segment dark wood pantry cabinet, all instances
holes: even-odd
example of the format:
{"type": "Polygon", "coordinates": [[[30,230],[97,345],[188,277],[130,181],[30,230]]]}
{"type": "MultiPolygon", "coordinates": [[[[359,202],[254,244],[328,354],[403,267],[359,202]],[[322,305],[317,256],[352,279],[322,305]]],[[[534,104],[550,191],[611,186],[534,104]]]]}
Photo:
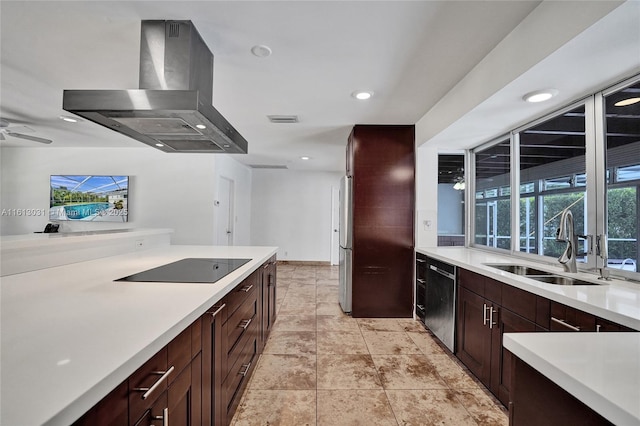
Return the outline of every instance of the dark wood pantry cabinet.
{"type": "Polygon", "coordinates": [[[353,186],[352,295],[352,317],[411,317],[413,309],[413,267],[415,183],[415,130],[413,125],[355,125],[347,143],[347,175],[352,177],[353,186]]]}
{"type": "Polygon", "coordinates": [[[85,426],[160,425],[167,424],[182,426],[224,426],[230,423],[275,320],[276,274],[276,257],[273,256],[182,332],[73,424],[85,426]]]}

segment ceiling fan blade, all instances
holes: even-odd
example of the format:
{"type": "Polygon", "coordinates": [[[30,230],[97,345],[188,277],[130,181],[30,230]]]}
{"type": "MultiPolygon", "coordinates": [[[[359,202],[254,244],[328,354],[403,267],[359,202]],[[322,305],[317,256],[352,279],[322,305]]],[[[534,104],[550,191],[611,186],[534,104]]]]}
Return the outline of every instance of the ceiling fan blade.
{"type": "Polygon", "coordinates": [[[50,144],[53,142],[50,140],[46,139],[28,135],[24,135],[19,133],[12,133],[7,132],[8,135],[15,137],[32,141],[45,144],[50,144]]]}

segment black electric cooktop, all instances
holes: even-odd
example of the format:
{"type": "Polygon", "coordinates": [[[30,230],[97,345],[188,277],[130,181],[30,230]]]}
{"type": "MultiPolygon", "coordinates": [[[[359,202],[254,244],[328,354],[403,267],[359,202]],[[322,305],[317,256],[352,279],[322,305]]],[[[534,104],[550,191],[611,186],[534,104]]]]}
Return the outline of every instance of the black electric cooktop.
{"type": "Polygon", "coordinates": [[[251,259],[202,258],[186,258],[181,260],[138,273],[116,280],[117,281],[140,282],[168,282],[191,283],[214,283],[251,260],[251,259]]]}

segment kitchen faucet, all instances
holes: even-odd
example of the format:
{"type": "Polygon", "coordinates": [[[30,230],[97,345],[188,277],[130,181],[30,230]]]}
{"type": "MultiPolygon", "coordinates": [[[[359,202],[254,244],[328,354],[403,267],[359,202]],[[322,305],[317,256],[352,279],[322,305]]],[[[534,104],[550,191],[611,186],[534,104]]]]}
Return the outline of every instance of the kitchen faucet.
{"type": "Polygon", "coordinates": [[[561,242],[566,242],[567,246],[565,250],[557,260],[563,265],[565,272],[577,273],[577,267],[576,261],[577,251],[577,236],[574,231],[574,224],[572,212],[568,207],[561,213],[560,224],[557,232],[556,241],[561,242]]]}

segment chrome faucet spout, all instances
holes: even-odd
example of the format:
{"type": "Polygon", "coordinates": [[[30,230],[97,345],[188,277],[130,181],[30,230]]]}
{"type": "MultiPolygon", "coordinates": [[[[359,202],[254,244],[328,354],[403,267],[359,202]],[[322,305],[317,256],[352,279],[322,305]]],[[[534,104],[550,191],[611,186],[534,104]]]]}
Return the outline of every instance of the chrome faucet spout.
{"type": "Polygon", "coordinates": [[[567,246],[565,250],[557,260],[563,265],[565,272],[569,272],[573,273],[577,272],[577,265],[576,261],[577,251],[577,236],[574,231],[574,224],[572,212],[568,207],[561,213],[560,224],[557,232],[556,241],[561,242],[566,242],[567,246]]]}

